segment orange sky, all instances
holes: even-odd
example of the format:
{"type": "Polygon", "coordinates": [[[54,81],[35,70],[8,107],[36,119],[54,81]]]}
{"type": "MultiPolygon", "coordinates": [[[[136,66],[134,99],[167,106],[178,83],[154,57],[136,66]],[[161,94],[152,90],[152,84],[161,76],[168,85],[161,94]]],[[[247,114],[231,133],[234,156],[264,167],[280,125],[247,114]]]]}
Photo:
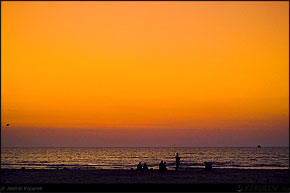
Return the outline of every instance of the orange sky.
{"type": "Polygon", "coordinates": [[[1,1],[1,94],[2,144],[9,146],[42,146],[41,141],[62,146],[87,145],[124,146],[154,145],[175,146],[184,145],[204,146],[208,145],[219,146],[251,145],[259,142],[273,146],[288,145],[289,127],[289,2],[93,2],[9,2],[1,1]],[[143,142],[133,141],[125,143],[137,137],[142,138],[143,142]],[[232,138],[244,135],[243,142],[232,138]],[[73,139],[72,135],[82,136],[81,140],[73,139]],[[100,136],[107,136],[101,144],[100,136]],[[159,143],[150,141],[154,136],[159,143]],[[2,127],[7,123],[11,123],[11,127],[2,127]],[[45,132],[53,133],[49,138],[45,132]],[[53,141],[61,138],[59,144],[53,141]]]}

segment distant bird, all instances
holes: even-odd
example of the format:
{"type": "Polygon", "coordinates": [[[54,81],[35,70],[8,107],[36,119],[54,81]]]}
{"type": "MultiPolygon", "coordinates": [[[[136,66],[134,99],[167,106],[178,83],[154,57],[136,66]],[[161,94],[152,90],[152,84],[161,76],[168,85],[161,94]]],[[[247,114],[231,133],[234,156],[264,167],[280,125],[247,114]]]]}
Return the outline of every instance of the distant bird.
{"type": "Polygon", "coordinates": [[[11,124],[6,124],[6,126],[9,126],[11,124]]]}
{"type": "Polygon", "coordinates": [[[258,144],[258,148],[261,148],[260,144],[259,146],[258,144]]]}

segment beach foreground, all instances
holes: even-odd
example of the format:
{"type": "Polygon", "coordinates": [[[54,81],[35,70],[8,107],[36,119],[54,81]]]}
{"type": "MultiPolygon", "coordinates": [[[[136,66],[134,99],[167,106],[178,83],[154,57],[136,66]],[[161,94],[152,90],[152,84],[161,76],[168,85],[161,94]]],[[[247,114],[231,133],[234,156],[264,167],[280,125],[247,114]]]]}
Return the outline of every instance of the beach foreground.
{"type": "Polygon", "coordinates": [[[239,184],[237,183],[246,184],[252,183],[259,184],[289,184],[289,170],[252,169],[222,169],[214,168],[210,171],[206,171],[203,169],[186,169],[178,171],[171,170],[163,172],[156,170],[147,172],[143,171],[117,170],[60,170],[28,169],[23,170],[17,169],[1,169],[1,183],[12,183],[23,184],[28,183],[43,184],[56,183],[65,184],[69,183],[92,184],[224,184],[239,184]]]}

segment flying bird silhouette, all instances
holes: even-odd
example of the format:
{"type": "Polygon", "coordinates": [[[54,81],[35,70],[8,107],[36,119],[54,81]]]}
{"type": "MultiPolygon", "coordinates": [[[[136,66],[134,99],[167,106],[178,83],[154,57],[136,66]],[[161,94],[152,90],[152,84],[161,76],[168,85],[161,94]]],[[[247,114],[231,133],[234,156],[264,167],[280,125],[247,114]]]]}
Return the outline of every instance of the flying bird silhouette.
{"type": "Polygon", "coordinates": [[[6,126],[9,126],[11,124],[6,124],[6,126]]]}

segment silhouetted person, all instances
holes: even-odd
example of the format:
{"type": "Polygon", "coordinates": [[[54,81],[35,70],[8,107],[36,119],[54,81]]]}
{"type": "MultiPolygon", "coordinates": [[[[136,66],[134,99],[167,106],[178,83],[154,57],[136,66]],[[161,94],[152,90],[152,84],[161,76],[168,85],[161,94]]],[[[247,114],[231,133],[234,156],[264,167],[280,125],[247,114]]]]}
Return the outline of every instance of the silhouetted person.
{"type": "Polygon", "coordinates": [[[139,164],[137,166],[137,171],[141,171],[142,169],[142,165],[140,161],[139,164]]]}
{"type": "Polygon", "coordinates": [[[163,160],[162,160],[159,165],[159,170],[162,171],[164,166],[162,165],[164,165],[163,160]]]}
{"type": "Polygon", "coordinates": [[[209,171],[210,170],[212,169],[212,163],[210,162],[204,162],[205,166],[205,170],[209,171]]]}
{"type": "Polygon", "coordinates": [[[166,166],[167,168],[166,162],[164,162],[163,166],[163,170],[166,171],[167,170],[166,166]]]}
{"type": "Polygon", "coordinates": [[[180,158],[178,153],[177,153],[175,158],[176,160],[176,172],[179,168],[180,162],[180,158]]]}
{"type": "Polygon", "coordinates": [[[143,165],[143,169],[144,171],[148,171],[149,170],[147,164],[145,162],[143,165]]]}

